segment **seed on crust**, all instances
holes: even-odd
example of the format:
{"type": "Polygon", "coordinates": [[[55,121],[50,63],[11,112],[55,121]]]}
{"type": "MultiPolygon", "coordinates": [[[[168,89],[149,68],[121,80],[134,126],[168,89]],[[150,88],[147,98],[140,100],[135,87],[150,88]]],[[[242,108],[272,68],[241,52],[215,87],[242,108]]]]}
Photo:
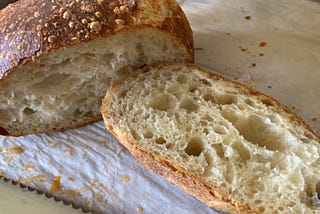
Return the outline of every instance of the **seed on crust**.
{"type": "Polygon", "coordinates": [[[94,7],[93,6],[89,4],[90,5],[86,5],[85,7],[85,11],[89,12],[93,12],[94,11],[94,7]]]}
{"type": "Polygon", "coordinates": [[[74,22],[70,21],[69,23],[69,27],[72,28],[74,28],[75,25],[74,22]]]}
{"type": "Polygon", "coordinates": [[[58,38],[54,35],[50,35],[48,38],[48,41],[49,43],[53,43],[57,42],[58,38]]]}
{"type": "Polygon", "coordinates": [[[100,32],[101,28],[102,28],[100,23],[97,21],[93,22],[92,21],[89,25],[90,29],[96,32],[100,32]]]}
{"type": "Polygon", "coordinates": [[[127,6],[120,6],[120,10],[122,13],[129,12],[129,10],[127,6]]]}
{"type": "Polygon", "coordinates": [[[67,11],[66,10],[63,14],[63,18],[67,20],[70,19],[70,13],[67,11]]]}
{"type": "Polygon", "coordinates": [[[102,17],[102,13],[98,11],[98,12],[95,13],[95,15],[97,18],[101,18],[102,17]]]}
{"type": "Polygon", "coordinates": [[[36,27],[37,31],[39,31],[43,28],[42,27],[41,25],[37,25],[36,27]]]}
{"type": "Polygon", "coordinates": [[[100,5],[102,5],[106,2],[103,0],[97,0],[97,3],[100,5]]]}
{"type": "Polygon", "coordinates": [[[40,14],[37,10],[35,13],[34,11],[34,16],[35,18],[39,18],[40,16],[40,14]]]}
{"type": "Polygon", "coordinates": [[[121,11],[119,7],[115,7],[113,10],[114,13],[120,15],[121,13],[121,11]]]}
{"type": "Polygon", "coordinates": [[[81,22],[83,25],[87,25],[88,23],[87,19],[82,19],[81,22]]]}
{"type": "Polygon", "coordinates": [[[78,37],[74,37],[70,40],[76,43],[80,42],[80,39],[78,37]]]}
{"type": "Polygon", "coordinates": [[[116,19],[115,21],[117,25],[124,25],[125,21],[124,23],[124,20],[120,19],[116,19]]]}

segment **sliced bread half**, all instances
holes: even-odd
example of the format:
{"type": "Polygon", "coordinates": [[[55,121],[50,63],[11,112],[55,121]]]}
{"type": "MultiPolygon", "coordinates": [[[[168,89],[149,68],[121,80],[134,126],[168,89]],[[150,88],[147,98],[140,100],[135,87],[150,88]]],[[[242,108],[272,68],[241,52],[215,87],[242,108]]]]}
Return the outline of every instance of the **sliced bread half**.
{"type": "Polygon", "coordinates": [[[180,187],[206,204],[217,209],[235,213],[320,213],[320,150],[319,137],[294,113],[270,97],[254,90],[207,71],[194,65],[170,64],[163,64],[143,68],[133,75],[112,85],[103,101],[101,110],[106,126],[133,155],[148,167],[180,187]]]}
{"type": "Polygon", "coordinates": [[[183,12],[175,0],[93,0],[71,1],[21,0],[0,11],[0,135],[22,135],[64,129],[78,126],[101,119],[99,108],[106,90],[112,82],[145,64],[149,64],[157,62],[193,62],[193,41],[191,29],[183,12]]]}

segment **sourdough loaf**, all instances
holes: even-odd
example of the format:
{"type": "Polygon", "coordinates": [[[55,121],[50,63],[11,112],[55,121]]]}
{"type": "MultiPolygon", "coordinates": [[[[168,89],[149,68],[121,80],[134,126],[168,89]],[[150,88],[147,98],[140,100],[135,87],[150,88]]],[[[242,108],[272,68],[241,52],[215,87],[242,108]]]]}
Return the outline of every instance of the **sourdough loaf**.
{"type": "Polygon", "coordinates": [[[129,73],[134,69],[143,65],[158,62],[184,61],[193,62],[193,45],[192,32],[185,15],[175,0],[59,0],[55,1],[41,0],[21,0],[3,9],[0,13],[0,135],[23,135],[31,133],[39,133],[79,126],[100,119],[99,106],[106,90],[111,82],[129,73]]]}
{"type": "Polygon", "coordinates": [[[143,68],[133,75],[112,85],[104,98],[101,110],[106,126],[135,157],[151,169],[177,185],[209,206],[233,213],[320,213],[320,153],[319,136],[312,131],[299,117],[270,97],[220,76],[193,65],[171,64],[163,64],[143,68]]]}

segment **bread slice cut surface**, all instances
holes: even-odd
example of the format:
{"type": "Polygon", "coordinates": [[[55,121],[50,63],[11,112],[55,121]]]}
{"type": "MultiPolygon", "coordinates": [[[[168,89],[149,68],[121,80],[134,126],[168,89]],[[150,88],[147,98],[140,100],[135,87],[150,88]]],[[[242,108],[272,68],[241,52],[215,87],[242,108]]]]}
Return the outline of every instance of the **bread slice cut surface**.
{"type": "Polygon", "coordinates": [[[319,137],[296,115],[287,108],[268,96],[205,70],[194,65],[174,64],[163,64],[146,67],[129,77],[112,85],[103,101],[101,110],[106,126],[133,155],[145,165],[177,185],[209,206],[222,210],[237,213],[320,213],[320,152],[319,137]]]}
{"type": "Polygon", "coordinates": [[[193,43],[192,32],[185,16],[178,4],[173,0],[167,0],[155,1],[151,0],[105,1],[73,1],[21,0],[0,11],[0,87],[0,134],[19,136],[32,133],[38,133],[75,127],[100,119],[99,107],[106,90],[112,82],[128,74],[133,70],[143,65],[158,62],[193,62],[193,43]]]}

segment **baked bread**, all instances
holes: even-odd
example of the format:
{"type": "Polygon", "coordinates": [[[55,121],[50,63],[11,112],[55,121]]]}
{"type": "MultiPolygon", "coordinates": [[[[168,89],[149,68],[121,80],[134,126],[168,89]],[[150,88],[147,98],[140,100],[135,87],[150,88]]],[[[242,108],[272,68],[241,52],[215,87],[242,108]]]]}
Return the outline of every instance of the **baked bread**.
{"type": "Polygon", "coordinates": [[[104,98],[101,109],[105,125],[134,156],[152,170],[161,175],[211,207],[233,213],[320,213],[320,152],[319,137],[296,115],[287,108],[268,96],[205,70],[194,65],[172,64],[162,64],[146,67],[141,69],[131,76],[112,85],[104,98]]]}
{"type": "Polygon", "coordinates": [[[45,0],[21,0],[8,6],[0,12],[0,134],[5,135],[21,135],[46,132],[51,130],[64,129],[79,126],[102,118],[99,109],[103,97],[110,83],[134,69],[143,65],[158,62],[193,62],[193,42],[191,29],[183,12],[175,0],[59,0],[55,1],[45,0]]]}

